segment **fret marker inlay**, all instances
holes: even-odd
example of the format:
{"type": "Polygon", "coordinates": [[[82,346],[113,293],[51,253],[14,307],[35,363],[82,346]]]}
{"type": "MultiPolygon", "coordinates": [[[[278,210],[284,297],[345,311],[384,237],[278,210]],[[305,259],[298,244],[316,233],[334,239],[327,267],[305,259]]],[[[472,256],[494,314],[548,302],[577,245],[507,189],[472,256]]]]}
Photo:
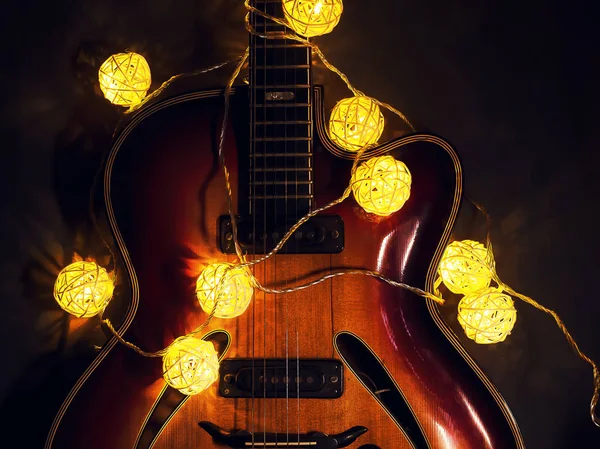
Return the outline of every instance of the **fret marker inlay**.
{"type": "Polygon", "coordinates": [[[284,92],[267,92],[265,98],[268,101],[282,101],[293,100],[295,96],[293,92],[286,91],[284,92]]]}

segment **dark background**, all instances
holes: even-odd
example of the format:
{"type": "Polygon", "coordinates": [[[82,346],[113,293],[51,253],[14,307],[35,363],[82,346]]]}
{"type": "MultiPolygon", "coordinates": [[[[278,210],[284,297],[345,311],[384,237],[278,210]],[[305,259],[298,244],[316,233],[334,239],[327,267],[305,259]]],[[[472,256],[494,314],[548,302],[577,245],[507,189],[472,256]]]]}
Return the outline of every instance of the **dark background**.
{"type": "MultiPolygon", "coordinates": [[[[598,323],[600,308],[596,282],[598,276],[596,207],[600,193],[597,112],[598,89],[596,20],[586,5],[503,1],[346,1],[341,23],[332,34],[317,40],[331,61],[348,74],[357,88],[402,110],[421,129],[443,135],[455,145],[463,160],[467,193],[486,206],[494,219],[493,235],[499,275],[509,284],[559,312],[583,350],[600,362],[598,323]]],[[[243,0],[71,1],[4,1],[2,8],[2,153],[0,183],[2,188],[0,272],[0,340],[4,358],[0,378],[0,398],[3,423],[25,438],[21,447],[40,447],[47,427],[65,389],[90,354],[99,334],[95,321],[68,320],[50,297],[54,277],[75,252],[95,237],[86,217],[91,179],[110,143],[110,135],[122,112],[98,96],[96,75],[100,62],[111,53],[130,49],[146,55],[153,73],[153,89],[174,74],[218,63],[241,53],[247,42],[243,26],[243,0]]],[[[594,427],[587,412],[592,388],[592,369],[573,354],[551,318],[519,302],[516,328],[504,344],[480,347],[459,336],[509,403],[530,449],[600,447],[600,429],[594,427]]],[[[324,80],[330,102],[349,95],[341,83],[320,70],[316,78],[324,80]]],[[[456,235],[481,238],[482,221],[474,220],[471,207],[464,206],[460,221],[476,235],[456,235]]],[[[231,68],[200,80],[205,86],[222,84],[231,68]]],[[[455,327],[453,302],[443,312],[455,327]]],[[[403,132],[399,122],[387,130],[403,132]]]]}

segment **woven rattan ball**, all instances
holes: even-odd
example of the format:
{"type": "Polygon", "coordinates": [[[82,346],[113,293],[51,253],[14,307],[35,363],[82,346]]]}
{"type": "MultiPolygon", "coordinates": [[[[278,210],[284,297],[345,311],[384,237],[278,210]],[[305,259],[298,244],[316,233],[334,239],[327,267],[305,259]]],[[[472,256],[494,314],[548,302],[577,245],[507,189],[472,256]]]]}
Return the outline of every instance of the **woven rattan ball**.
{"type": "Polygon", "coordinates": [[[410,196],[411,184],[411,175],[406,165],[402,162],[389,155],[369,159],[358,167],[352,177],[351,184],[354,197],[358,204],[367,212],[382,216],[387,216],[401,209],[410,196]]]}
{"type": "Polygon", "coordinates": [[[461,241],[453,241],[447,246],[440,261],[439,272],[445,286],[453,293],[466,294],[476,292],[489,286],[492,278],[492,272],[494,265],[493,254],[482,244],[476,241],[470,240],[463,240],[461,241]]]}
{"type": "Polygon", "coordinates": [[[234,266],[228,263],[216,263],[208,266],[204,269],[197,280],[196,289],[197,297],[203,310],[207,313],[211,313],[214,307],[216,299],[220,299],[215,312],[215,316],[219,318],[234,318],[244,313],[251,301],[254,289],[251,275],[245,268],[235,267],[226,272],[228,267],[234,266]],[[221,284],[220,282],[224,275],[226,277],[221,284]],[[216,290],[220,287],[220,291],[216,290]]]}
{"type": "Polygon", "coordinates": [[[110,56],[102,65],[99,70],[99,81],[100,87],[106,99],[115,105],[119,105],[127,107],[136,105],[144,99],[151,84],[151,74],[149,66],[145,58],[141,55],[131,52],[126,53],[121,53],[110,56]]]}
{"type": "Polygon", "coordinates": [[[331,32],[338,23],[343,11],[343,4],[342,0],[283,0],[283,4],[284,14],[289,27],[294,30],[297,34],[307,37],[312,37],[326,34],[331,32]]]}
{"type": "Polygon", "coordinates": [[[62,309],[75,316],[80,317],[91,317],[96,315],[104,309],[112,297],[114,287],[114,283],[104,268],[91,261],[79,261],[71,264],[64,268],[58,275],[54,285],[54,297],[62,309]]]}
{"type": "Polygon", "coordinates": [[[205,390],[218,379],[219,366],[218,355],[212,343],[192,336],[185,336],[177,339],[169,347],[166,353],[163,357],[163,377],[167,384],[184,394],[189,395],[193,395],[201,392],[205,390]]]}
{"type": "Polygon", "coordinates": [[[512,298],[508,295],[496,288],[490,287],[478,292],[465,295],[460,301],[458,307],[458,320],[465,331],[467,337],[480,344],[492,344],[504,341],[511,332],[516,322],[516,312],[512,298]]]}
{"type": "Polygon", "coordinates": [[[375,144],[381,136],[384,128],[385,121],[379,107],[370,97],[362,96],[357,96],[349,98],[343,99],[336,104],[331,113],[329,124],[329,135],[332,141],[338,146],[348,151],[356,152],[364,147],[375,144]]]}

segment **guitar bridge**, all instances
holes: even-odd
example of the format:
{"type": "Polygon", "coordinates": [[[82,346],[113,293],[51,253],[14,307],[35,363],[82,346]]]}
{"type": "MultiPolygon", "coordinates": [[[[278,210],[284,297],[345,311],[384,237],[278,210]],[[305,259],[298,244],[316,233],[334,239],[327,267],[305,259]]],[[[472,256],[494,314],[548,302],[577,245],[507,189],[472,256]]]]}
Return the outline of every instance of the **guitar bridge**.
{"type": "Polygon", "coordinates": [[[335,449],[347,447],[369,430],[365,427],[361,426],[356,426],[336,435],[329,435],[319,432],[313,432],[305,434],[297,434],[292,436],[293,440],[285,440],[285,434],[279,434],[258,432],[254,435],[250,432],[246,431],[228,432],[211,422],[203,421],[197,424],[210,435],[215,443],[227,446],[233,449],[241,449],[253,447],[276,448],[280,447],[284,448],[311,449],[335,449]]]}

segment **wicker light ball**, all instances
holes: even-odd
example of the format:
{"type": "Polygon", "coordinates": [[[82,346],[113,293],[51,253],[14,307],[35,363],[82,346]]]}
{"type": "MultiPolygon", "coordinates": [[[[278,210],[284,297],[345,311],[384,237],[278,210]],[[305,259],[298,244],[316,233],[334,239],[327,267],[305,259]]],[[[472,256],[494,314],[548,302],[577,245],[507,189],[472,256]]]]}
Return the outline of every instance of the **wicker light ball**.
{"type": "Polygon", "coordinates": [[[283,8],[285,17],[289,27],[294,30],[297,34],[307,37],[312,37],[326,34],[331,32],[338,23],[343,11],[343,4],[342,0],[283,0],[283,8]]]}
{"type": "Polygon", "coordinates": [[[136,105],[144,99],[151,84],[151,75],[150,68],[146,60],[142,55],[131,52],[126,53],[121,53],[110,56],[102,65],[99,70],[99,81],[100,87],[106,99],[114,104],[127,107],[136,105]]]}
{"type": "Polygon", "coordinates": [[[367,212],[382,216],[388,216],[401,209],[410,196],[411,184],[411,175],[406,165],[402,162],[389,155],[372,158],[358,166],[351,180],[351,185],[354,197],[358,204],[367,212]]]}
{"type": "Polygon", "coordinates": [[[113,281],[104,268],[91,261],[79,261],[71,264],[64,268],[58,275],[54,285],[54,297],[62,309],[75,316],[80,317],[92,317],[103,311],[111,299],[114,289],[114,285],[113,281]]]}
{"type": "Polygon", "coordinates": [[[195,395],[205,390],[218,379],[219,366],[218,355],[212,343],[192,336],[183,336],[174,341],[163,357],[163,377],[167,384],[184,394],[189,395],[195,395]]]}
{"type": "Polygon", "coordinates": [[[439,272],[444,284],[452,293],[465,294],[476,292],[489,286],[492,279],[492,272],[495,263],[492,252],[487,249],[484,245],[476,241],[471,240],[453,241],[446,248],[440,261],[439,272]]]}
{"type": "Polygon", "coordinates": [[[350,152],[356,152],[364,147],[376,144],[383,132],[385,122],[379,106],[370,97],[362,96],[356,96],[349,98],[343,99],[336,104],[331,113],[329,124],[329,135],[331,140],[338,146],[350,152]]]}
{"type": "Polygon", "coordinates": [[[196,294],[202,308],[206,313],[211,313],[218,297],[219,302],[216,308],[215,316],[219,318],[233,318],[243,314],[250,304],[254,291],[252,277],[247,269],[236,267],[226,272],[227,267],[231,267],[234,265],[227,263],[216,263],[208,266],[204,269],[198,278],[196,286],[196,294]],[[221,284],[220,282],[224,275],[226,277],[221,284]],[[217,290],[220,285],[220,291],[217,290]]]}
{"type": "Polygon", "coordinates": [[[492,344],[504,341],[511,332],[516,322],[516,310],[512,298],[497,288],[490,287],[478,292],[465,295],[460,301],[458,307],[458,320],[465,331],[467,337],[480,344],[492,344]]]}

